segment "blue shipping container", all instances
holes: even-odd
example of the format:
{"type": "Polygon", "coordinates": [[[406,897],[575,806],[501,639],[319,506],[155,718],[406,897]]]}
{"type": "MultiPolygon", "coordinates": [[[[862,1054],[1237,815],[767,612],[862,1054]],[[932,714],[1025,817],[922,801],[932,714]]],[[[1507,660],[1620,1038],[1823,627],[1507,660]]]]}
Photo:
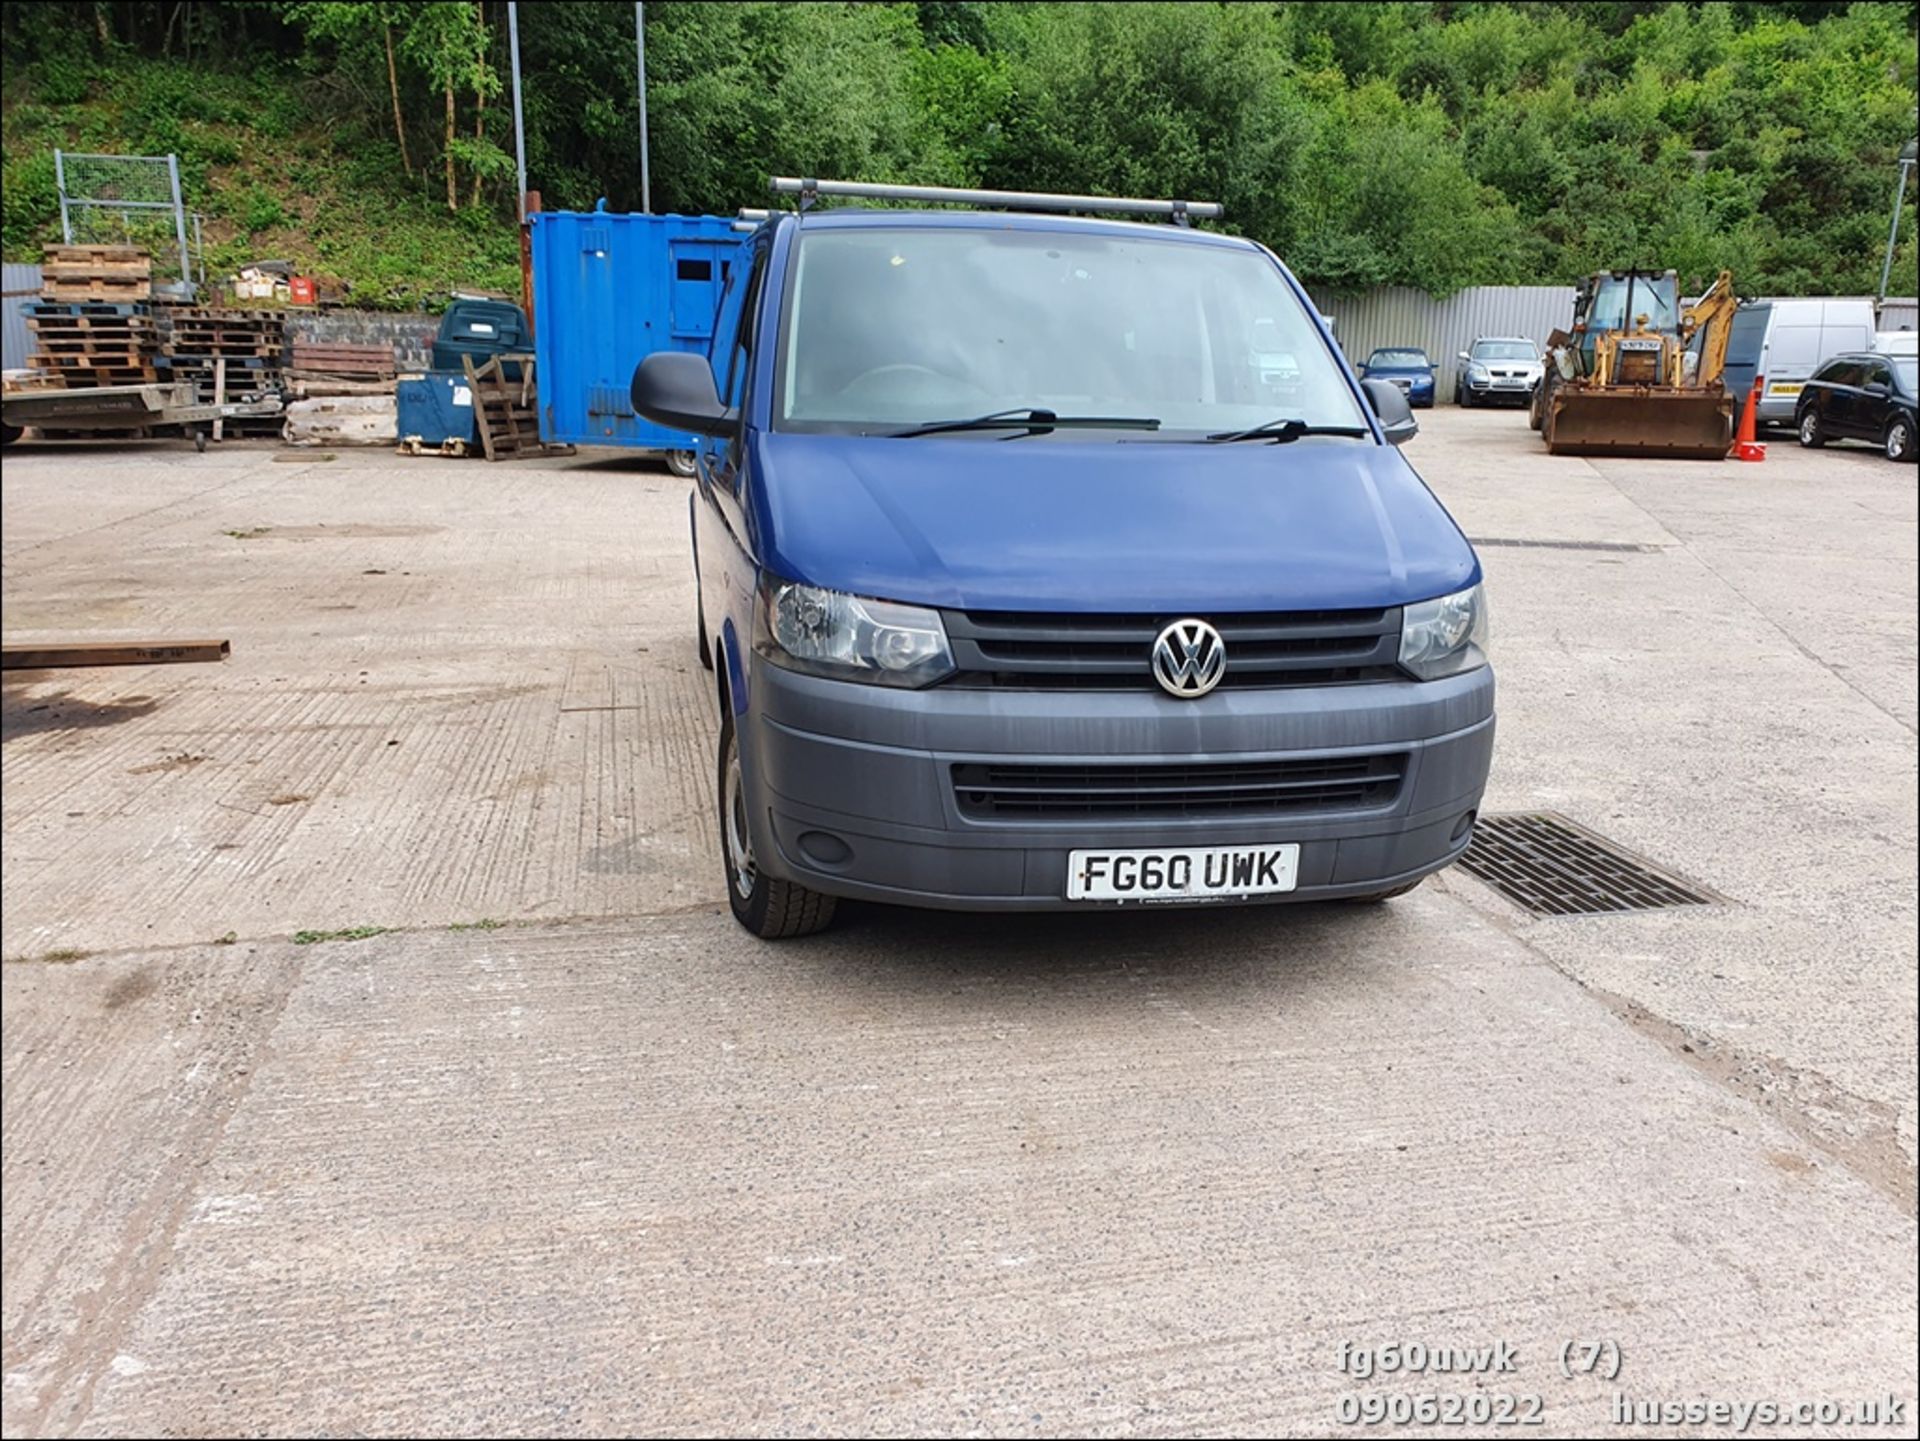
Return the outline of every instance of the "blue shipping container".
{"type": "Polygon", "coordinates": [[[629,400],[633,372],[645,355],[669,349],[706,354],[721,294],[746,237],[726,218],[596,212],[538,212],[530,216],[536,365],[541,440],[548,442],[670,450],[691,450],[696,437],[661,427],[636,415],[629,400]]]}

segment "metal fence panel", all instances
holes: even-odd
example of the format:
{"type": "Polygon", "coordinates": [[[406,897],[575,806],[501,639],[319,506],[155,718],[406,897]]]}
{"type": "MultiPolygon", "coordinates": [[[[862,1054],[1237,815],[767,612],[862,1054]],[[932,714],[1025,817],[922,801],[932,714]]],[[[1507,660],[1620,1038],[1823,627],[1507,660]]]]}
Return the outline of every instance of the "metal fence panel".
{"type": "Polygon", "coordinates": [[[186,224],[176,156],[129,156],[54,151],[64,240],[69,244],[133,244],[150,252],[153,277],[157,287],[171,283],[190,287],[192,279],[186,224]]]}
{"type": "Polygon", "coordinates": [[[1542,347],[1550,331],[1567,326],[1571,318],[1575,292],[1572,286],[1492,286],[1467,288],[1439,301],[1410,287],[1385,287],[1359,294],[1311,291],[1321,311],[1334,319],[1336,337],[1353,364],[1362,364],[1373,349],[1383,346],[1417,346],[1425,350],[1436,366],[1437,395],[1450,399],[1459,367],[1456,355],[1481,336],[1527,337],[1542,347]]]}
{"type": "Polygon", "coordinates": [[[39,298],[42,278],[39,265],[7,263],[0,271],[0,329],[0,338],[5,342],[0,348],[0,356],[6,369],[24,369],[32,349],[32,338],[26,323],[26,306],[39,298]]]}

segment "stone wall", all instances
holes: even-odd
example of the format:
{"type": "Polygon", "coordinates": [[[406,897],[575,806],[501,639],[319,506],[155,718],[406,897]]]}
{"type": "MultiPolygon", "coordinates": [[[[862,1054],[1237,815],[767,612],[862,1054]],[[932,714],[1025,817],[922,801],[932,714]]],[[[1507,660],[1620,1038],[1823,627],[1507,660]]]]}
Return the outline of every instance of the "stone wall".
{"type": "Polygon", "coordinates": [[[344,345],[392,344],[398,367],[401,372],[424,370],[430,366],[432,341],[440,323],[438,317],[422,313],[401,313],[343,309],[320,311],[287,311],[286,327],[290,342],[344,345]]]}

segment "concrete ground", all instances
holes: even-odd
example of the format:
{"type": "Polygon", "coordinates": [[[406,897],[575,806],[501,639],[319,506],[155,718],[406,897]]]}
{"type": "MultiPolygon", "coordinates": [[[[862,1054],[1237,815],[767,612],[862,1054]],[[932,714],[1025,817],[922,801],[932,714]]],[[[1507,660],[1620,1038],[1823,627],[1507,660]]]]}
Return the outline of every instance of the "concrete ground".
{"type": "Polygon", "coordinates": [[[625,458],[486,464],[252,447],[12,446],[1,479],[7,636],[228,636],[225,665],[13,674],[4,685],[4,1433],[1336,1433],[1353,1398],[1537,1396],[1547,1435],[1610,1429],[1615,1402],[1903,1400],[1906,1419],[1873,1434],[1915,1434],[1916,474],[1863,449],[1808,453],[1776,440],[1764,466],[1551,459],[1513,413],[1432,411],[1408,453],[1480,546],[1493,598],[1502,728],[1488,810],[1555,809],[1713,888],[1727,904],[1588,920],[1534,920],[1458,871],[1391,905],[988,919],[853,907],[833,933],[775,947],[749,940],[725,913],[711,809],[712,715],[691,649],[685,484],[625,458]],[[1515,1346],[1515,1369],[1483,1377],[1342,1372],[1342,1345],[1515,1346]],[[1561,1363],[1564,1344],[1615,1346],[1591,1373],[1561,1363]],[[296,945],[295,932],[367,928],[373,937],[296,945]]]}

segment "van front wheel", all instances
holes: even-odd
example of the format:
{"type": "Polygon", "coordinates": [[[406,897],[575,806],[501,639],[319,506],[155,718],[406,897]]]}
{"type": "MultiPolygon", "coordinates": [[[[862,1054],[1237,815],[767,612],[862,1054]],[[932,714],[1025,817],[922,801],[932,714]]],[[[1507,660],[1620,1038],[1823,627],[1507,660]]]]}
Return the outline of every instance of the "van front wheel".
{"type": "Polygon", "coordinates": [[[833,918],[837,898],[817,893],[795,883],[773,879],[760,869],[755,855],[733,719],[730,711],[723,715],[718,751],[718,792],[721,847],[731,908],[736,919],[748,930],[763,939],[779,939],[811,934],[825,928],[833,918]]]}

